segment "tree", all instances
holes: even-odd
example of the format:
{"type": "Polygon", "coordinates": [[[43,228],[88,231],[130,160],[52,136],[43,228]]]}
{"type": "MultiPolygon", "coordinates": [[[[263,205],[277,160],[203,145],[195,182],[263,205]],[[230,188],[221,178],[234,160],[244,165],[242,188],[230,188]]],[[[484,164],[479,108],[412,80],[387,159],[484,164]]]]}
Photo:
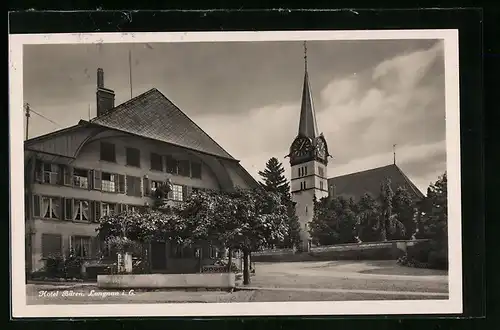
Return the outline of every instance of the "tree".
{"type": "Polygon", "coordinates": [[[387,241],[388,236],[394,234],[398,230],[404,234],[405,230],[404,226],[400,220],[398,219],[397,214],[393,213],[393,205],[392,203],[394,194],[391,187],[391,180],[388,178],[381,183],[379,199],[379,212],[377,225],[376,227],[380,234],[380,241],[387,241]]]}
{"type": "Polygon", "coordinates": [[[339,197],[331,199],[329,198],[323,198],[315,202],[313,220],[310,225],[310,231],[313,241],[322,245],[328,245],[348,243],[354,242],[356,221],[355,204],[353,200],[339,196],[339,197]]]}
{"type": "Polygon", "coordinates": [[[283,195],[289,193],[290,188],[287,180],[284,175],[285,171],[282,164],[276,157],[271,157],[266,163],[266,167],[263,171],[259,171],[259,175],[262,177],[263,181],[261,184],[266,190],[274,192],[278,192],[283,195]]]}
{"type": "Polygon", "coordinates": [[[430,239],[430,242],[422,242],[419,253],[408,253],[408,258],[426,263],[428,267],[432,268],[445,269],[448,267],[448,230],[447,185],[447,177],[446,172],[435,182],[430,184],[427,190],[427,195],[420,204],[421,212],[418,224],[418,238],[425,238],[430,239]]]}
{"type": "Polygon", "coordinates": [[[280,194],[267,191],[261,188],[247,190],[238,189],[233,192],[199,192],[191,195],[188,199],[179,209],[179,216],[183,219],[186,226],[184,233],[181,238],[184,242],[194,242],[202,240],[207,240],[218,243],[230,249],[237,249],[243,251],[244,263],[244,284],[248,284],[250,280],[249,258],[252,251],[256,251],[272,242],[277,240],[282,241],[287,233],[287,209],[281,202],[280,194]]]}
{"type": "Polygon", "coordinates": [[[124,212],[106,216],[101,218],[96,229],[99,239],[108,244],[113,248],[117,249],[119,253],[123,253],[130,252],[139,253],[138,247],[155,240],[169,239],[178,240],[178,233],[185,232],[185,225],[173,212],[164,212],[147,208],[139,212],[124,212]]]}
{"type": "Polygon", "coordinates": [[[406,239],[410,239],[412,235],[416,231],[415,214],[415,204],[411,196],[407,190],[403,187],[399,187],[396,191],[394,195],[392,200],[393,212],[397,217],[399,221],[403,224],[405,230],[396,232],[391,238],[406,239]]]}
{"type": "Polygon", "coordinates": [[[423,204],[423,216],[421,217],[422,233],[424,237],[432,239],[441,243],[447,246],[447,220],[448,216],[447,203],[447,177],[446,172],[441,176],[439,177],[437,181],[429,186],[427,190],[427,195],[423,204]]]}
{"type": "Polygon", "coordinates": [[[378,241],[380,237],[377,227],[377,225],[379,218],[379,210],[380,208],[378,203],[369,193],[365,193],[361,198],[356,205],[357,216],[356,217],[356,230],[357,236],[362,242],[378,241]]]}
{"type": "Polygon", "coordinates": [[[266,190],[274,193],[278,193],[281,197],[281,203],[286,206],[288,218],[287,219],[287,225],[288,229],[284,239],[280,241],[269,242],[274,246],[283,247],[292,247],[297,246],[300,242],[300,231],[301,229],[295,209],[295,204],[292,200],[289,184],[284,175],[285,171],[281,162],[279,162],[277,158],[273,157],[267,161],[265,171],[258,171],[263,180],[261,183],[262,187],[266,190]]]}

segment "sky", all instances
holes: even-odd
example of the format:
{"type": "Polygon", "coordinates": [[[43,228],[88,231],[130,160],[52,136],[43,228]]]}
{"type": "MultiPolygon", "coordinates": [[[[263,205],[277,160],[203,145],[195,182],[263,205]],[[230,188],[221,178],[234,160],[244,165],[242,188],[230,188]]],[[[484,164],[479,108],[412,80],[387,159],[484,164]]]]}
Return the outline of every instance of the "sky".
{"type": "MultiPolygon", "coordinates": [[[[276,157],[283,163],[286,177],[290,178],[290,165],[285,157],[298,130],[304,68],[304,51],[302,42],[240,42],[184,43],[24,45],[24,99],[36,113],[29,118],[29,138],[74,125],[80,120],[95,117],[96,68],[104,68],[104,86],[115,91],[117,105],[131,98],[129,62],[129,49],[132,55],[132,96],[136,96],[152,88],[157,88],[245,167],[256,179],[270,157],[276,157]]],[[[325,135],[330,153],[328,176],[332,177],[391,164],[393,160],[393,145],[396,144],[396,163],[424,194],[430,182],[435,181],[446,170],[444,56],[442,40],[366,40],[360,41],[336,40],[332,41],[311,41],[307,43],[308,69],[319,129],[325,135]]]]}

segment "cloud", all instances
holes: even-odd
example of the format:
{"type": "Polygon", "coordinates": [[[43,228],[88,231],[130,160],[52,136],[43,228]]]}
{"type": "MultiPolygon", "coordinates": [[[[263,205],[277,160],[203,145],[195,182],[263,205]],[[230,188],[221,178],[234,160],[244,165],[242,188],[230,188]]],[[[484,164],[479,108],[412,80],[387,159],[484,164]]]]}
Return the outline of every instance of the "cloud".
{"type": "MultiPolygon", "coordinates": [[[[392,163],[392,145],[397,143],[397,159],[402,168],[420,188],[435,180],[445,166],[442,158],[433,156],[433,152],[443,152],[445,134],[444,77],[443,44],[439,42],[398,40],[387,44],[381,41],[373,42],[311,43],[311,60],[309,74],[314,95],[319,129],[325,134],[330,151],[334,157],[330,162],[328,175],[333,176],[392,163]]],[[[134,59],[141,61],[134,69],[134,95],[151,87],[158,88],[231,154],[256,178],[268,159],[273,156],[284,162],[285,173],[289,178],[290,166],[284,157],[297,133],[299,120],[302,70],[301,43],[216,43],[203,45],[185,44],[175,45],[154,43],[154,53],[145,45],[134,50],[134,59]],[[296,57],[284,56],[296,51],[300,54],[296,57]]],[[[89,102],[93,107],[95,100],[95,68],[102,66],[106,73],[106,85],[116,90],[118,104],[129,97],[128,71],[123,69],[128,67],[127,46],[105,46],[100,51],[93,47],[78,48],[66,46],[60,48],[40,47],[25,59],[25,96],[36,110],[64,126],[74,125],[78,119],[87,117],[89,102]]],[[[52,130],[52,125],[39,118],[33,117],[30,123],[31,137],[52,130]]]]}
{"type": "MultiPolygon", "coordinates": [[[[397,143],[397,162],[424,193],[428,184],[444,172],[445,163],[432,155],[445,153],[444,88],[442,73],[431,70],[442,51],[442,44],[438,43],[430,48],[396,56],[360,73],[331,80],[319,93],[319,102],[316,108],[319,129],[324,133],[334,158],[330,161],[329,170],[330,177],[390,164],[393,159],[392,145],[397,143]]],[[[251,109],[245,115],[239,114],[215,116],[200,116],[194,119],[230,153],[241,161],[243,166],[258,180],[258,171],[263,169],[267,160],[274,156],[284,162],[285,175],[290,176],[290,167],[287,160],[283,158],[296,135],[298,124],[300,103],[285,103],[251,109]]]]}

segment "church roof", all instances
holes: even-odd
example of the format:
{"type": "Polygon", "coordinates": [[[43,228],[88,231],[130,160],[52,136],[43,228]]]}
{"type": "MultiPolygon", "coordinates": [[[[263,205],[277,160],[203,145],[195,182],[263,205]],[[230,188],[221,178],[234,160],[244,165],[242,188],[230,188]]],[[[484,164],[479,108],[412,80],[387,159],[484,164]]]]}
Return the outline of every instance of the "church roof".
{"type": "Polygon", "coordinates": [[[393,164],[385,166],[371,169],[359,172],[349,174],[328,179],[328,184],[330,188],[333,184],[334,186],[335,195],[348,198],[352,197],[357,202],[365,193],[369,193],[375,198],[379,196],[381,183],[388,177],[391,181],[391,187],[394,192],[400,187],[405,188],[412,196],[414,200],[421,200],[424,196],[420,191],[402,171],[397,165],[393,164]]]}
{"type": "Polygon", "coordinates": [[[311,89],[307,69],[306,67],[304,78],[301,109],[300,114],[299,130],[298,135],[307,136],[305,137],[314,138],[319,135],[316,119],[316,117],[311,89]]]}
{"type": "Polygon", "coordinates": [[[91,123],[117,130],[187,148],[227,159],[236,160],[227,152],[183,112],[158,90],[154,88],[110,110],[104,114],[91,120],[91,123]]]}

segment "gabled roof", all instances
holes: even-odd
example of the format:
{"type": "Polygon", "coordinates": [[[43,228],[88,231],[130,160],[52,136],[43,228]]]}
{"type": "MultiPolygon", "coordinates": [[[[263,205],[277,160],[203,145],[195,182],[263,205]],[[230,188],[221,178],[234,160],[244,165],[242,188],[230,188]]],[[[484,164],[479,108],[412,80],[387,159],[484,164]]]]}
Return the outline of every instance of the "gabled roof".
{"type": "Polygon", "coordinates": [[[381,183],[388,177],[391,181],[391,187],[394,192],[400,187],[405,188],[412,196],[414,200],[421,200],[424,196],[420,191],[401,170],[397,165],[393,164],[385,166],[328,179],[328,186],[334,185],[335,195],[339,196],[343,196],[348,198],[352,197],[357,201],[366,193],[370,194],[375,198],[379,197],[381,183]]]}
{"type": "Polygon", "coordinates": [[[91,120],[91,123],[113,129],[187,148],[227,159],[236,160],[228,153],[195,123],[156,88],[154,88],[110,110],[106,113],[91,120]]]}

